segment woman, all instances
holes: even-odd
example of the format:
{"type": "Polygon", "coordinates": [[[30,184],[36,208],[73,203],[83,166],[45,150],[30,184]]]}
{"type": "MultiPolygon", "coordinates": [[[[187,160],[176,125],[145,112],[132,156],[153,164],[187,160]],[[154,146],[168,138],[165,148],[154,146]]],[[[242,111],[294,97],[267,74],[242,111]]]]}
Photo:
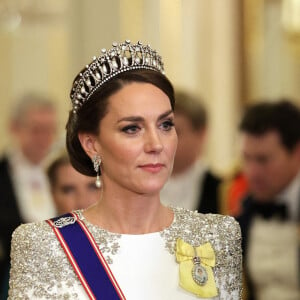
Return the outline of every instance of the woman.
{"type": "Polygon", "coordinates": [[[67,125],[67,146],[72,164],[79,171],[86,175],[97,175],[97,182],[99,186],[101,173],[102,192],[100,200],[92,207],[46,222],[22,225],[13,233],[10,287],[10,299],[28,298],[85,299],[239,299],[241,292],[241,240],[239,227],[233,218],[217,215],[205,215],[178,208],[165,207],[160,202],[159,193],[171,173],[177,141],[173,118],[174,100],[172,85],[163,73],[163,64],[159,55],[148,46],[126,42],[114,45],[109,51],[102,50],[102,55],[94,60],[74,79],[71,97],[73,106],[67,125]]]}
{"type": "Polygon", "coordinates": [[[49,165],[47,168],[47,173],[50,184],[51,191],[56,210],[59,215],[75,210],[89,207],[99,200],[101,191],[95,184],[94,177],[85,176],[74,169],[70,162],[70,160],[66,151],[61,151],[49,165]]]}

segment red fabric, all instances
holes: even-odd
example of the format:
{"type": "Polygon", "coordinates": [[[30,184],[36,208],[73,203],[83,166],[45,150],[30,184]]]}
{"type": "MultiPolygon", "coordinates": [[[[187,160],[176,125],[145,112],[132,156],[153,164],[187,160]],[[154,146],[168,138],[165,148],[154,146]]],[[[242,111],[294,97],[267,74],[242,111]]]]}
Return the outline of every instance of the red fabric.
{"type": "Polygon", "coordinates": [[[248,184],[244,174],[240,173],[232,180],[228,189],[228,210],[230,215],[235,216],[239,215],[241,208],[241,201],[244,197],[246,194],[248,190],[248,184]]]}

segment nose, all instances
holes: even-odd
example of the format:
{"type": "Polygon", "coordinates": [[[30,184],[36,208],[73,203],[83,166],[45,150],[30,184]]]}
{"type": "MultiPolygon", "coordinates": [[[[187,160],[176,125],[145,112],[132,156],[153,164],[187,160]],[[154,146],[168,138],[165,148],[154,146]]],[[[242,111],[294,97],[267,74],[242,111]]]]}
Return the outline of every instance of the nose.
{"type": "Polygon", "coordinates": [[[261,175],[262,171],[260,166],[256,162],[251,160],[252,161],[248,161],[244,162],[244,168],[243,166],[244,171],[247,176],[249,180],[252,180],[256,178],[261,177],[261,175]]]}
{"type": "Polygon", "coordinates": [[[159,132],[157,132],[154,128],[153,130],[149,130],[145,135],[145,142],[144,146],[145,152],[149,153],[153,152],[154,153],[158,153],[162,151],[163,150],[163,146],[159,132]]]}

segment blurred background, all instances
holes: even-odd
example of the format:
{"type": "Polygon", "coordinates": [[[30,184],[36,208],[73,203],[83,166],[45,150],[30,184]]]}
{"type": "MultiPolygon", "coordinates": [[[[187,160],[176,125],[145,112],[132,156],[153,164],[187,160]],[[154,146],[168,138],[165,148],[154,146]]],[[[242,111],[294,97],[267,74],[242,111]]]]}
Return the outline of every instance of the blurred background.
{"type": "Polygon", "coordinates": [[[110,48],[112,42],[128,39],[134,42],[140,40],[157,49],[164,59],[166,73],[176,88],[184,88],[200,96],[203,100],[209,115],[209,130],[206,157],[209,163],[216,172],[223,173],[230,169],[237,157],[238,149],[237,126],[244,108],[254,102],[282,97],[287,97],[300,105],[300,0],[121,0],[0,0],[0,153],[10,142],[7,127],[9,111],[14,99],[28,91],[36,91],[45,93],[54,98],[58,107],[60,122],[59,130],[63,136],[68,111],[70,107],[69,92],[73,78],[83,66],[91,61],[93,56],[99,55],[102,47],[110,48]]]}

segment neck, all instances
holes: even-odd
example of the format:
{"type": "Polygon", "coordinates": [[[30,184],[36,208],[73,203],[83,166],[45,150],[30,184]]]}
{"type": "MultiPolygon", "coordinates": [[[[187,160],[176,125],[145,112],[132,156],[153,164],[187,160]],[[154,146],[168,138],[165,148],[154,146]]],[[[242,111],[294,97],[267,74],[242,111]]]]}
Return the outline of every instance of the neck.
{"type": "Polygon", "coordinates": [[[92,223],[111,232],[126,234],[142,234],[161,231],[172,223],[173,217],[173,212],[168,208],[164,206],[160,203],[159,195],[139,195],[131,193],[123,193],[120,197],[115,194],[109,193],[104,189],[102,192],[101,199],[97,204],[84,212],[85,217],[92,223]]]}

